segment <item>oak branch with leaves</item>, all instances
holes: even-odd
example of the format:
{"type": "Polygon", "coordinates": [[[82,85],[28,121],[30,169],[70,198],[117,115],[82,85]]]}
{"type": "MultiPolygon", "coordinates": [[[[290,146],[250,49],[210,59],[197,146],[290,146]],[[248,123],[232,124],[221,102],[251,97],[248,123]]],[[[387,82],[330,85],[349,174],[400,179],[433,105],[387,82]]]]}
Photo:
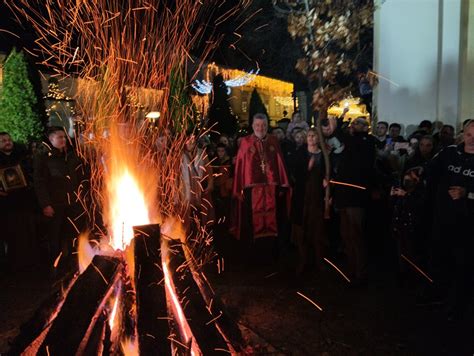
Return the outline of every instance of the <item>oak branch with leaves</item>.
{"type": "MultiPolygon", "coordinates": [[[[322,138],[320,119],[327,117],[327,110],[331,104],[340,100],[350,93],[351,87],[351,81],[346,79],[356,71],[359,59],[365,48],[361,40],[366,32],[371,30],[373,26],[374,0],[273,0],[274,10],[281,14],[287,14],[288,24],[288,30],[293,39],[298,40],[301,44],[304,57],[297,60],[296,69],[306,76],[313,91],[312,108],[318,114],[317,131],[322,138]]],[[[330,166],[329,153],[326,147],[322,145],[322,150],[325,162],[327,181],[330,177],[330,166]]],[[[326,189],[326,196],[325,217],[329,218],[329,185],[326,189]]]]}
{"type": "Polygon", "coordinates": [[[326,109],[334,102],[339,100],[350,91],[350,85],[341,85],[341,78],[348,77],[356,70],[359,57],[364,49],[361,39],[364,33],[373,27],[373,19],[374,5],[373,0],[290,0],[284,1],[274,0],[274,6],[277,12],[288,12],[288,30],[292,38],[300,42],[305,56],[297,61],[296,69],[306,76],[311,82],[314,89],[313,108],[317,112],[326,109]]]}

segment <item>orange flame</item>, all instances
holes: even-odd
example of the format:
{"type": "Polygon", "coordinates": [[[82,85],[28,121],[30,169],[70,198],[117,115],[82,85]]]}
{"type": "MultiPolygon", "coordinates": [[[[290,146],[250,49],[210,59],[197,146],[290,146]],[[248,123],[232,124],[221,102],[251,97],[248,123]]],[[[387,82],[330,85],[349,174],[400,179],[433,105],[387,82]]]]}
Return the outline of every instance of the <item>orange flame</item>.
{"type": "Polygon", "coordinates": [[[118,295],[113,299],[115,299],[113,305],[112,311],[110,315],[109,321],[109,325],[111,330],[114,330],[115,321],[117,314],[118,305],[119,305],[120,294],[116,294],[118,295]]]}
{"type": "Polygon", "coordinates": [[[115,249],[125,250],[133,238],[133,226],[151,224],[152,206],[156,206],[156,182],[153,178],[155,173],[150,162],[145,158],[141,156],[140,147],[137,139],[140,135],[140,130],[132,125],[126,126],[117,123],[111,127],[110,137],[106,141],[105,173],[106,199],[106,221],[109,228],[110,245],[115,249]]]}
{"type": "Polygon", "coordinates": [[[79,272],[82,274],[87,268],[92,261],[96,253],[96,251],[92,247],[89,242],[89,233],[81,233],[78,238],[78,260],[79,272]]]}
{"type": "Polygon", "coordinates": [[[179,240],[184,243],[186,239],[186,236],[184,228],[182,223],[178,218],[174,217],[168,217],[163,223],[161,227],[161,234],[168,239],[179,240]]]}
{"type": "Polygon", "coordinates": [[[193,334],[185,315],[178,297],[175,290],[176,289],[168,267],[168,255],[169,251],[168,242],[164,240],[161,245],[163,263],[162,263],[165,285],[166,296],[169,306],[170,306],[181,333],[184,338],[184,341],[187,346],[191,340],[191,346],[190,355],[198,355],[202,354],[197,343],[195,342],[193,334]]]}
{"type": "Polygon", "coordinates": [[[133,238],[133,226],[150,224],[150,220],[148,214],[148,210],[144,195],[138,184],[137,180],[125,166],[120,173],[112,177],[109,183],[110,214],[112,218],[111,235],[111,245],[116,249],[124,250],[130,243],[133,238]]]}
{"type": "Polygon", "coordinates": [[[121,342],[121,348],[124,355],[125,356],[137,356],[139,355],[139,351],[138,344],[137,342],[129,338],[127,338],[121,342]]]}

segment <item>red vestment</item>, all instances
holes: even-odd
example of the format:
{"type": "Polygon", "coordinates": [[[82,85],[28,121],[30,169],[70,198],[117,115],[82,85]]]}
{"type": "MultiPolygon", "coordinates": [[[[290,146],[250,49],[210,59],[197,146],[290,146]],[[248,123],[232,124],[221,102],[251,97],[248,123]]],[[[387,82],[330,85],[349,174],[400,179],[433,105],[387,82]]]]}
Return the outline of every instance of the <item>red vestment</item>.
{"type": "Polygon", "coordinates": [[[278,140],[273,136],[268,135],[263,139],[259,139],[253,134],[242,139],[236,158],[233,188],[233,195],[237,200],[237,210],[233,228],[233,232],[237,238],[240,238],[242,224],[249,224],[250,222],[244,221],[243,212],[244,205],[243,198],[245,189],[251,189],[251,203],[253,230],[253,238],[268,236],[277,236],[278,232],[277,223],[277,194],[279,194],[279,188],[285,188],[282,193],[286,195],[287,207],[289,210],[290,192],[290,187],[284,164],[283,158],[278,140]]]}

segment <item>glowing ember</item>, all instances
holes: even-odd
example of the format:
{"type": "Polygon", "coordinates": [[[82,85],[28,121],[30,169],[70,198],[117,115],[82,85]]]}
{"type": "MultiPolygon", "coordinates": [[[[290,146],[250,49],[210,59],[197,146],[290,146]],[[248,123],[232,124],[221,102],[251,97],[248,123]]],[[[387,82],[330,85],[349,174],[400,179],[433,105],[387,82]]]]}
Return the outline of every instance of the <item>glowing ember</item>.
{"type": "Polygon", "coordinates": [[[139,354],[138,343],[128,338],[123,341],[122,340],[121,346],[122,352],[124,356],[138,356],[139,354]]]}
{"type": "Polygon", "coordinates": [[[189,344],[191,340],[191,346],[190,355],[198,355],[202,354],[200,351],[199,347],[195,341],[190,327],[187,321],[182,308],[178,297],[175,290],[175,286],[171,277],[167,261],[166,263],[168,252],[168,247],[166,242],[162,243],[163,269],[164,281],[165,279],[166,293],[168,302],[172,308],[174,314],[182,336],[184,337],[186,345],[190,345],[189,344]]]}
{"type": "Polygon", "coordinates": [[[165,281],[167,294],[173,307],[176,312],[182,334],[184,335],[186,343],[187,345],[191,337],[190,331],[185,317],[179,301],[174,289],[174,285],[171,279],[170,273],[168,268],[167,263],[163,263],[163,270],[165,281]]]}
{"type": "Polygon", "coordinates": [[[86,233],[82,233],[78,238],[78,258],[79,272],[82,274],[87,268],[91,262],[94,257],[96,253],[95,251],[89,243],[89,235],[86,233]]]}
{"type": "Polygon", "coordinates": [[[117,296],[114,301],[112,311],[109,320],[109,325],[111,330],[113,330],[117,313],[117,311],[119,303],[119,298],[120,294],[117,294],[117,296]]]}
{"type": "Polygon", "coordinates": [[[113,248],[123,250],[128,246],[133,238],[133,226],[145,225],[150,223],[147,206],[144,196],[138,185],[137,181],[127,169],[124,169],[121,175],[112,178],[108,190],[110,202],[110,219],[112,222],[111,240],[110,242],[113,248]]]}

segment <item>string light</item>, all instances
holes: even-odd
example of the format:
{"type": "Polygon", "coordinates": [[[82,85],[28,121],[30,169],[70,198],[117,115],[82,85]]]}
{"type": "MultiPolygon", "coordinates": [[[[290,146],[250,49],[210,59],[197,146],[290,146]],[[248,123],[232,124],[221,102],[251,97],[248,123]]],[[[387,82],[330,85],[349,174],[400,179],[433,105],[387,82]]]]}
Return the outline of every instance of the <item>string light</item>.
{"type": "Polygon", "coordinates": [[[49,118],[52,112],[57,112],[59,107],[66,108],[70,113],[73,117],[76,114],[73,102],[73,99],[65,94],[65,90],[60,89],[57,82],[52,81],[48,85],[48,92],[42,97],[46,100],[52,101],[52,103],[45,111],[49,118]],[[65,104],[61,103],[65,101],[65,104]]]}
{"type": "Polygon", "coordinates": [[[71,98],[67,96],[64,92],[64,90],[59,89],[59,87],[58,83],[54,82],[50,82],[48,85],[48,91],[46,95],[45,94],[44,99],[57,100],[61,100],[68,101],[72,100],[71,98]]]}
{"type": "Polygon", "coordinates": [[[276,102],[277,102],[281,105],[287,107],[289,107],[293,105],[293,98],[290,96],[275,96],[274,98],[276,102]]]}
{"type": "Polygon", "coordinates": [[[191,85],[193,89],[194,89],[201,94],[210,94],[212,90],[212,84],[204,80],[202,81],[197,80],[194,82],[196,83],[191,85]]]}
{"type": "MultiPolygon", "coordinates": [[[[239,71],[237,76],[231,79],[223,81],[227,88],[227,93],[230,94],[231,89],[229,88],[244,86],[253,81],[259,72],[259,68],[255,71],[251,70],[249,73],[239,71]]],[[[202,94],[210,94],[212,90],[212,85],[209,81],[203,80],[202,81],[196,80],[194,84],[191,85],[195,90],[202,94]]]]}

